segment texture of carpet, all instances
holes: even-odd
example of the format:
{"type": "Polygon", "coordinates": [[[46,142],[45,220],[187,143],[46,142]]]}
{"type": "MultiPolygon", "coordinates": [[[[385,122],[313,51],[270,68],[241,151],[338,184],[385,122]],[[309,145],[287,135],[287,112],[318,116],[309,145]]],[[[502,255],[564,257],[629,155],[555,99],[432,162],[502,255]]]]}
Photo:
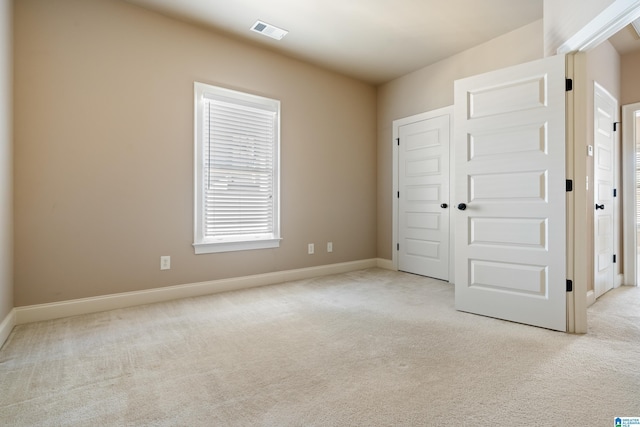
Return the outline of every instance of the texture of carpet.
{"type": "Polygon", "coordinates": [[[589,309],[589,334],[581,335],[566,334],[454,311],[454,286],[423,277],[375,269],[239,291],[17,326],[0,352],[0,425],[43,426],[153,425],[158,426],[254,426],[432,425],[443,426],[613,426],[615,416],[640,416],[640,289],[624,287],[608,293],[589,309]]]}

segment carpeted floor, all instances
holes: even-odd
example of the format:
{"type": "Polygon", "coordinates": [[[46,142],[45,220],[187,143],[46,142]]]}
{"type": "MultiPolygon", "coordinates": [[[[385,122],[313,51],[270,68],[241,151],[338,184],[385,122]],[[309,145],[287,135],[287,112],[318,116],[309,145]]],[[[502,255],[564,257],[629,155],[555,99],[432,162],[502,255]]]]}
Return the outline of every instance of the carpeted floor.
{"type": "Polygon", "coordinates": [[[413,275],[374,269],[247,290],[17,326],[0,352],[0,425],[39,426],[155,425],[160,426],[378,426],[412,425],[433,426],[613,426],[614,416],[640,416],[640,288],[621,288],[604,295],[589,311],[589,335],[570,335],[454,311],[453,285],[413,275]]]}

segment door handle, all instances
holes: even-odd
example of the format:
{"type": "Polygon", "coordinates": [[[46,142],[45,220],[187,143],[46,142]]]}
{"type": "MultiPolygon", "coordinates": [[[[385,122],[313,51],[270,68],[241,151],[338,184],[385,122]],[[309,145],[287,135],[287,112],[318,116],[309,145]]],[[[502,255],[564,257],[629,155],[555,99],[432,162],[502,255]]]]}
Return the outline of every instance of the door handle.
{"type": "Polygon", "coordinates": [[[444,203],[439,206],[444,209],[448,208],[448,204],[444,203]]]}
{"type": "Polygon", "coordinates": [[[457,207],[458,209],[463,211],[466,210],[467,207],[465,203],[459,203],[457,207]]]}
{"type": "Polygon", "coordinates": [[[597,210],[599,209],[604,210],[605,206],[604,204],[599,204],[601,205],[595,204],[595,209],[597,210]]]}

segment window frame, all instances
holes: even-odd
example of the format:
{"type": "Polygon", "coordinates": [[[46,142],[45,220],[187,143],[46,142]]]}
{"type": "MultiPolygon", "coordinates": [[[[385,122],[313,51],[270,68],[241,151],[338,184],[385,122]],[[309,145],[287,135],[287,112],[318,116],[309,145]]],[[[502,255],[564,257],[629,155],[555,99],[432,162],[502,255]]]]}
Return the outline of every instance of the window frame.
{"type": "Polygon", "coordinates": [[[194,82],[194,244],[195,254],[201,254],[274,248],[279,247],[281,239],[280,232],[280,101],[273,99],[198,82],[194,82]],[[205,187],[204,183],[205,165],[204,109],[205,97],[220,100],[242,106],[255,108],[275,112],[273,141],[274,139],[272,172],[273,182],[273,233],[264,233],[206,237],[204,224],[205,218],[205,187]]]}

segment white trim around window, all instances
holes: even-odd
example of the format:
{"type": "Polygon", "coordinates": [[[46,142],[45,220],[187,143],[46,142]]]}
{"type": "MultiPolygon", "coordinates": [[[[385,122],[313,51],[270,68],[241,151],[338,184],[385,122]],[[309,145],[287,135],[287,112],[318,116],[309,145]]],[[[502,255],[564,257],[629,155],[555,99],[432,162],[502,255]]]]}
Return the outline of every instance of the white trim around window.
{"type": "Polygon", "coordinates": [[[196,254],[273,248],[280,245],[279,195],[280,101],[201,83],[195,82],[194,87],[194,148],[195,195],[194,212],[194,248],[196,254]]]}

